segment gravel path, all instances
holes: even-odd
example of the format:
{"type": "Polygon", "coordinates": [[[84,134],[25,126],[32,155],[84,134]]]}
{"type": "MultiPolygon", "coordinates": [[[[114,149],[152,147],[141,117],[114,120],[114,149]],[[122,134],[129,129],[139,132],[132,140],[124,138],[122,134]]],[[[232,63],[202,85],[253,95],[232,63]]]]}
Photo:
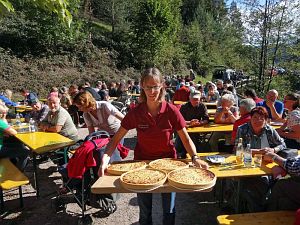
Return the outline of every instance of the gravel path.
{"type": "MultiPolygon", "coordinates": [[[[34,190],[30,184],[23,187],[24,199],[24,208],[20,210],[17,191],[8,192],[4,192],[6,209],[11,210],[3,216],[5,217],[0,219],[1,225],[33,225],[72,224],[77,224],[80,213],[80,209],[72,198],[66,198],[66,211],[57,213],[56,214],[53,202],[56,195],[56,191],[61,183],[60,175],[57,171],[56,165],[50,160],[40,164],[39,169],[39,178],[41,185],[41,197],[36,199],[34,190]]],[[[207,193],[178,193],[176,200],[176,225],[213,225],[217,224],[216,220],[216,216],[220,214],[217,204],[215,202],[214,191],[207,193]]],[[[110,225],[138,225],[138,218],[139,210],[138,208],[136,194],[122,194],[121,198],[117,203],[118,208],[115,213],[105,218],[101,218],[95,209],[89,209],[87,213],[91,215],[93,219],[93,224],[110,225]]],[[[161,199],[159,194],[154,194],[153,213],[154,225],[161,225],[162,215],[161,199]]],[[[125,145],[133,149],[136,141],[136,131],[130,131],[125,138],[125,145]]],[[[25,173],[31,178],[32,174],[30,164],[25,173]]],[[[87,133],[87,129],[80,129],[80,134],[83,138],[87,133]]],[[[132,159],[133,151],[128,154],[128,159],[132,159]]]]}

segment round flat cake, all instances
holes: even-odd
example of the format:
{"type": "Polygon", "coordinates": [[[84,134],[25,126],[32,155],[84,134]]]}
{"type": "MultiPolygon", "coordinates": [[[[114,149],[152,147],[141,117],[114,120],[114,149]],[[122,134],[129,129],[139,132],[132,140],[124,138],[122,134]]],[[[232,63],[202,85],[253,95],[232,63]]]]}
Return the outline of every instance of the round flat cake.
{"type": "Polygon", "coordinates": [[[132,190],[143,190],[152,189],[160,186],[164,184],[167,178],[167,174],[163,171],[158,170],[150,168],[144,168],[146,169],[133,170],[122,174],[120,178],[121,184],[124,188],[132,190]]]}
{"type": "Polygon", "coordinates": [[[215,174],[208,170],[200,168],[192,167],[190,168],[179,169],[174,171],[173,171],[168,174],[168,180],[170,185],[176,188],[176,187],[180,189],[192,189],[196,190],[198,189],[202,189],[214,186],[216,182],[216,178],[215,174]]]}
{"type": "Polygon", "coordinates": [[[109,174],[114,175],[121,175],[126,172],[133,170],[139,169],[146,168],[147,164],[146,162],[142,161],[125,161],[121,162],[117,162],[113,163],[112,164],[108,166],[107,171],[109,174]]]}
{"type": "Polygon", "coordinates": [[[186,162],[181,160],[169,158],[162,158],[164,159],[160,159],[152,161],[149,164],[150,167],[156,169],[161,170],[167,172],[173,171],[174,170],[182,168],[188,168],[189,166],[190,165],[186,162]]]}

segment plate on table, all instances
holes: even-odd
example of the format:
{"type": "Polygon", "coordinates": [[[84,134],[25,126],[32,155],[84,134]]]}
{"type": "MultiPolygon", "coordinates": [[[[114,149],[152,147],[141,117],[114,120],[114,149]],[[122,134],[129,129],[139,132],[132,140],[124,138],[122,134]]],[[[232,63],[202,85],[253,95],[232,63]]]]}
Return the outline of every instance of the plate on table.
{"type": "Polygon", "coordinates": [[[206,156],[206,160],[212,163],[224,163],[225,161],[225,157],[220,155],[214,155],[210,156],[206,156]]]}

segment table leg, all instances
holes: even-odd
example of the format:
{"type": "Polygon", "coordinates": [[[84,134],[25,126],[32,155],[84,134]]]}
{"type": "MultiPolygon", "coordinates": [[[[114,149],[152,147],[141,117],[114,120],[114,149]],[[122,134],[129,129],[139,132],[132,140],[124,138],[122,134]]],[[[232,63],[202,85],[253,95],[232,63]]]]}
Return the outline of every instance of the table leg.
{"type": "Polygon", "coordinates": [[[37,164],[36,153],[33,153],[33,167],[34,173],[33,171],[34,175],[34,181],[36,192],[36,194],[37,198],[38,198],[40,194],[39,191],[38,176],[37,168],[37,164]]]}
{"type": "Polygon", "coordinates": [[[224,194],[223,196],[224,188],[224,183],[223,185],[224,181],[222,178],[220,181],[220,191],[219,202],[219,206],[220,208],[223,204],[224,200],[224,194]]]}
{"type": "Polygon", "coordinates": [[[1,211],[0,209],[1,212],[4,211],[4,202],[3,191],[0,187],[0,197],[1,211]]]}
{"type": "Polygon", "coordinates": [[[240,213],[240,199],[241,185],[241,181],[242,180],[238,179],[237,186],[236,201],[236,205],[235,209],[236,213],[240,213]]]}

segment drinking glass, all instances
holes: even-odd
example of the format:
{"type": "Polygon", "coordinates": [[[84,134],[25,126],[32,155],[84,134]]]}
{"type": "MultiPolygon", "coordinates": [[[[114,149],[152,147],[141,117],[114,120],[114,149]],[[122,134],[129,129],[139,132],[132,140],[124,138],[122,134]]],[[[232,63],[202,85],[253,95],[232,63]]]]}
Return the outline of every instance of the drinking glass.
{"type": "Polygon", "coordinates": [[[262,163],[262,154],[255,154],[253,159],[254,165],[254,167],[261,167],[262,163]]]}
{"type": "Polygon", "coordinates": [[[236,162],[239,166],[239,164],[243,164],[243,154],[241,153],[239,154],[237,154],[236,157],[236,162]]]}

